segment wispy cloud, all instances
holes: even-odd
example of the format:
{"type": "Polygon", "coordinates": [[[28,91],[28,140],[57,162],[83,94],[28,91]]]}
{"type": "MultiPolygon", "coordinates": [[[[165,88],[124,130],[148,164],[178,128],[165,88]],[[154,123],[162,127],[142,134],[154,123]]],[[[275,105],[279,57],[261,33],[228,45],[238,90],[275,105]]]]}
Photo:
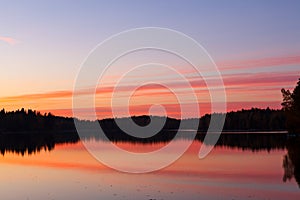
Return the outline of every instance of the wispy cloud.
{"type": "Polygon", "coordinates": [[[270,66],[291,65],[300,64],[300,57],[299,55],[295,55],[293,56],[289,56],[273,57],[256,59],[248,60],[241,60],[229,61],[225,61],[217,63],[217,65],[223,69],[228,69],[233,68],[235,69],[248,68],[265,67],[270,66]]]}
{"type": "Polygon", "coordinates": [[[7,43],[11,45],[17,45],[15,44],[19,43],[19,41],[15,39],[10,37],[6,37],[0,36],[0,41],[2,41],[7,43]]]}
{"type": "MultiPolygon", "coordinates": [[[[244,92],[249,90],[253,91],[266,90],[271,90],[275,89],[279,91],[281,87],[292,86],[299,77],[299,74],[292,72],[278,73],[272,72],[267,73],[260,73],[232,75],[224,75],[223,79],[226,90],[238,90],[244,92]]],[[[73,91],[69,90],[64,91],[55,91],[47,93],[33,94],[28,94],[16,96],[0,97],[0,104],[5,102],[7,103],[11,103],[29,101],[35,101],[51,99],[71,99],[73,95],[73,91]]],[[[150,85],[145,85],[139,88],[139,93],[133,95],[139,96],[143,96],[170,95],[171,93],[165,87],[158,84],[148,84],[150,85]]],[[[206,93],[207,87],[204,80],[198,78],[194,79],[192,78],[188,80],[194,90],[195,88],[198,92],[202,91],[202,92],[206,93]]],[[[111,94],[114,92],[115,86],[105,86],[107,87],[97,88],[96,93],[98,95],[102,95],[100,99],[105,99],[105,97],[111,98],[111,94]]],[[[177,81],[167,83],[175,92],[185,92],[186,85],[185,82],[177,81]]],[[[122,85],[118,87],[117,92],[121,93],[124,92],[126,93],[132,91],[135,85],[122,85]]],[[[89,95],[94,93],[94,88],[88,89],[88,88],[77,91],[76,95],[89,95]]],[[[215,88],[211,89],[218,89],[221,85],[215,85],[215,88]]],[[[246,95],[247,93],[243,94],[246,95]]]]}

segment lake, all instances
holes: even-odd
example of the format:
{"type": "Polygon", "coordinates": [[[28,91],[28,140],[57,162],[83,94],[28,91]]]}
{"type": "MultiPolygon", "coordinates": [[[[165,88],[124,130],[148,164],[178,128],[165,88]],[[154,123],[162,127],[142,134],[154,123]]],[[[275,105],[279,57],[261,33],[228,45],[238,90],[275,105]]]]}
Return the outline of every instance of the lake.
{"type": "MultiPolygon", "coordinates": [[[[24,139],[15,146],[11,144],[11,139],[7,136],[1,138],[1,145],[0,168],[1,172],[0,193],[1,199],[10,200],[30,200],[53,199],[59,200],[72,199],[87,199],[91,200],[102,199],[179,199],[263,199],[300,199],[300,189],[296,180],[299,175],[299,158],[298,154],[300,145],[298,138],[282,140],[276,137],[287,137],[286,134],[264,134],[252,136],[248,134],[236,134],[223,134],[218,143],[210,154],[202,160],[197,157],[202,143],[202,139],[196,139],[182,157],[170,166],[156,172],[144,174],[129,174],[116,171],[102,164],[90,155],[79,140],[65,141],[43,144],[38,140],[34,142],[24,139]]],[[[144,143],[125,141],[114,142],[121,148],[137,153],[148,152],[161,148],[167,142],[154,142],[144,143]]],[[[104,141],[88,138],[87,143],[102,147],[106,145],[104,141]]],[[[132,163],[126,162],[126,158],[117,158],[124,167],[137,167],[132,163]]],[[[189,139],[179,139],[174,142],[179,146],[184,145],[189,139]]],[[[108,154],[112,154],[109,149],[102,148],[101,150],[108,154]]]]}

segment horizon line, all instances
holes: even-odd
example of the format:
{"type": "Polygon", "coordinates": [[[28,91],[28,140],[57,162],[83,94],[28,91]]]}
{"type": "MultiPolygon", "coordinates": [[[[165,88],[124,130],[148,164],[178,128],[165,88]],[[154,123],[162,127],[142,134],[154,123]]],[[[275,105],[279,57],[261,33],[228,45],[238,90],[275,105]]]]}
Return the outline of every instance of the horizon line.
{"type": "Polygon", "coordinates": [[[149,115],[145,114],[137,115],[124,116],[116,117],[108,117],[100,119],[98,118],[94,120],[86,119],[79,119],[73,116],[70,116],[56,115],[51,112],[44,112],[37,110],[32,109],[30,108],[26,109],[24,108],[13,110],[8,110],[8,111],[3,108],[0,110],[0,114],[1,112],[5,112],[5,114],[10,113],[21,112],[23,109],[25,113],[28,114],[28,111],[31,111],[37,114],[39,114],[43,116],[50,115],[55,116],[53,117],[71,118],[75,120],[92,121],[97,121],[113,119],[123,119],[137,117],[157,117],[173,119],[178,120],[182,120],[199,119],[207,115],[220,114],[226,114],[234,112],[239,112],[255,110],[266,110],[268,109],[272,111],[283,111],[283,108],[280,109],[276,108],[270,108],[269,106],[265,108],[252,107],[250,108],[243,108],[236,110],[232,110],[228,111],[225,113],[218,112],[210,113],[206,113],[202,115],[198,118],[196,117],[192,117],[180,119],[180,118],[173,117],[166,115],[165,116],[161,115],[149,115]]]}

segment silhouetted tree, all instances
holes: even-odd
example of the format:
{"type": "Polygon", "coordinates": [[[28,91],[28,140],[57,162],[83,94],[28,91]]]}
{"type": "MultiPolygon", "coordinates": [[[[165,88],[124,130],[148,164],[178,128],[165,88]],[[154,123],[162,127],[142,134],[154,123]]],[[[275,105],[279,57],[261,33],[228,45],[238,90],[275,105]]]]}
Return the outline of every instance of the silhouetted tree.
{"type": "Polygon", "coordinates": [[[296,86],[293,91],[294,92],[289,92],[291,91],[283,89],[281,90],[283,97],[283,101],[282,103],[283,109],[285,112],[287,119],[286,123],[288,131],[291,133],[300,133],[300,79],[299,79],[296,86]]]}
{"type": "MultiPolygon", "coordinates": [[[[276,110],[268,108],[266,109],[253,108],[248,110],[243,109],[239,111],[235,111],[229,112],[226,115],[223,131],[281,131],[286,130],[285,124],[286,120],[283,110],[276,110]]],[[[199,127],[199,131],[206,131],[209,127],[211,116],[209,113],[200,118],[199,127]]],[[[217,113],[212,115],[218,115],[217,113]]]]}
{"type": "Polygon", "coordinates": [[[75,130],[75,126],[72,118],[63,117],[59,117],[55,116],[50,113],[44,114],[46,115],[41,115],[41,113],[31,110],[26,111],[23,107],[21,110],[12,111],[7,113],[4,109],[0,111],[0,132],[15,132],[48,131],[55,130],[59,131],[61,130],[66,131],[71,130],[75,130]]]}

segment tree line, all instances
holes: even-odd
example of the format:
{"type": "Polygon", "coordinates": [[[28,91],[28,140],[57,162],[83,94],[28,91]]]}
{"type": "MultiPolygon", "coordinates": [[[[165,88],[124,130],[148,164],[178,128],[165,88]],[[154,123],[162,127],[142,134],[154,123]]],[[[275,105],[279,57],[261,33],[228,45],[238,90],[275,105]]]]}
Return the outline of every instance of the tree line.
{"type": "MultiPolygon", "coordinates": [[[[55,116],[50,113],[42,114],[36,111],[30,110],[26,110],[23,108],[20,110],[6,112],[3,108],[0,112],[0,132],[16,132],[49,131],[75,131],[74,118],[66,117],[55,116]]],[[[286,130],[286,119],[284,110],[277,110],[268,108],[266,109],[252,108],[252,109],[228,112],[225,119],[224,128],[225,131],[279,131],[286,130]]],[[[116,123],[115,119],[104,119],[98,121],[102,128],[107,131],[119,131],[118,125],[116,123]]],[[[190,121],[196,120],[199,121],[199,131],[206,131],[210,124],[211,114],[207,114],[198,119],[184,119],[190,121]]],[[[181,121],[173,118],[166,118],[166,122],[164,126],[163,130],[176,129],[179,127],[181,121]]],[[[134,116],[130,118],[137,124],[141,126],[147,126],[151,121],[149,116],[134,116]]],[[[129,118],[121,118],[116,120],[118,120],[129,121],[129,118]]],[[[77,120],[83,123],[96,123],[89,121],[83,121],[77,120]]],[[[160,120],[164,117],[153,117],[153,119],[160,120]]],[[[216,116],[221,114],[212,114],[216,116]]],[[[186,129],[190,127],[182,127],[186,129]]]]}
{"type": "Polygon", "coordinates": [[[75,130],[73,118],[55,116],[50,113],[46,113],[42,115],[41,113],[30,109],[26,111],[23,107],[22,109],[14,111],[10,111],[8,112],[3,109],[0,112],[0,132],[18,132],[22,131],[26,132],[26,131],[30,132],[35,131],[42,131],[65,130],[75,130]]]}

